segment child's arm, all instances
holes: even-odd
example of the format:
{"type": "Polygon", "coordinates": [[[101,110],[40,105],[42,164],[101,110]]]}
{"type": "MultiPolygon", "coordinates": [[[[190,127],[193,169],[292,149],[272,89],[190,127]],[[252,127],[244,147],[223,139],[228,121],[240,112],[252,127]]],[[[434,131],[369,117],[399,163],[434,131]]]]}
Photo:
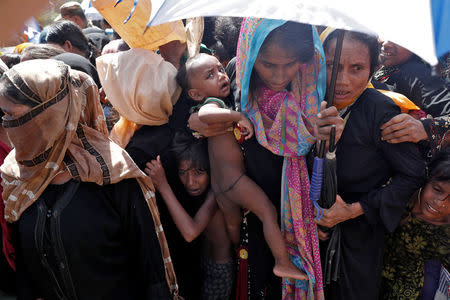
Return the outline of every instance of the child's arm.
{"type": "Polygon", "coordinates": [[[203,105],[198,112],[199,119],[203,122],[209,124],[219,123],[232,122],[239,122],[242,118],[246,117],[241,113],[230,109],[224,108],[219,107],[217,103],[208,103],[203,105]]]}
{"type": "Polygon", "coordinates": [[[246,139],[252,138],[254,130],[252,125],[250,121],[246,118],[244,114],[236,111],[224,108],[219,107],[217,103],[209,103],[202,106],[198,112],[198,116],[200,121],[208,124],[212,124],[230,122],[235,122],[244,130],[242,134],[246,136],[246,139]]]}
{"type": "Polygon", "coordinates": [[[162,166],[160,161],[160,157],[158,155],[157,159],[147,163],[147,166],[144,171],[151,177],[155,186],[161,194],[178,229],[187,242],[191,242],[201,234],[204,230],[216,212],[218,207],[217,206],[214,195],[211,190],[209,191],[204,202],[193,219],[185,210],[177,199],[168,183],[162,166]]]}

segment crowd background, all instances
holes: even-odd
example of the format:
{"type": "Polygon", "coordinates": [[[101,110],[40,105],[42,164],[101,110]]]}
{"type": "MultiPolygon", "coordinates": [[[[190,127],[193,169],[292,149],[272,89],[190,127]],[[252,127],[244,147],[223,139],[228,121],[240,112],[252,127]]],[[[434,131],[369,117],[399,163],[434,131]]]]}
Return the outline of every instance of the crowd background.
{"type": "Polygon", "coordinates": [[[187,299],[447,299],[449,291],[450,222],[450,54],[440,58],[438,66],[430,66],[404,47],[363,34],[346,31],[332,109],[321,103],[328,87],[338,31],[328,28],[307,26],[306,32],[298,30],[295,23],[268,19],[221,17],[204,17],[202,30],[195,28],[189,33],[194,37],[186,42],[171,41],[155,51],[131,48],[108,23],[85,4],[61,1],[54,3],[54,10],[38,19],[42,24],[10,38],[1,50],[0,105],[4,113],[0,136],[3,181],[1,278],[0,297],[7,299],[94,299],[153,299],[176,298],[178,294],[187,299]],[[235,242],[228,229],[226,209],[218,199],[222,192],[211,187],[213,159],[206,138],[219,136],[229,131],[231,120],[207,123],[193,108],[199,104],[191,92],[192,82],[180,80],[183,65],[195,56],[190,50],[215,56],[223,66],[207,76],[228,79],[222,105],[244,114],[254,126],[255,136],[240,143],[246,175],[265,193],[277,213],[289,255],[296,266],[307,274],[308,280],[281,279],[272,272],[275,261],[265,239],[261,217],[243,208],[238,220],[240,236],[235,242]],[[337,201],[316,222],[308,193],[312,158],[318,151],[314,140],[327,140],[332,124],[337,130],[337,201]],[[339,225],[341,235],[338,280],[330,282],[321,277],[331,229],[339,225]],[[295,132],[293,140],[279,141],[280,132],[295,132]],[[56,99],[61,103],[49,109],[41,104],[56,99]],[[28,202],[29,193],[40,195],[28,202]],[[59,105],[67,105],[65,115],[59,105]],[[83,226],[75,225],[84,217],[83,226]],[[55,161],[56,168],[46,167],[55,161]],[[61,215],[53,214],[60,207],[61,215]]]}

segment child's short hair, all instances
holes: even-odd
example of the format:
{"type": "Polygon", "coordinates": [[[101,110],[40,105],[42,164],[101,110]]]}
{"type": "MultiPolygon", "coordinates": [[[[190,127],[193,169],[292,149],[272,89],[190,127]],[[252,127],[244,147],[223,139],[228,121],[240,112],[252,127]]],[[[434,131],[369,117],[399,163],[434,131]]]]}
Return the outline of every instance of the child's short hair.
{"type": "Polygon", "coordinates": [[[428,181],[450,181],[450,148],[446,148],[437,154],[429,164],[428,167],[428,181]]]}
{"type": "Polygon", "coordinates": [[[172,143],[171,151],[176,159],[177,167],[182,160],[191,161],[191,167],[194,168],[207,171],[209,172],[210,167],[209,162],[207,139],[198,139],[194,137],[189,133],[183,130],[181,130],[176,132],[172,143]]]}
{"type": "Polygon", "coordinates": [[[202,53],[198,53],[198,54],[188,59],[185,63],[186,64],[181,65],[178,71],[176,78],[177,82],[182,88],[182,89],[186,91],[190,89],[190,68],[193,62],[194,62],[201,57],[205,55],[209,55],[210,54],[202,53]]]}

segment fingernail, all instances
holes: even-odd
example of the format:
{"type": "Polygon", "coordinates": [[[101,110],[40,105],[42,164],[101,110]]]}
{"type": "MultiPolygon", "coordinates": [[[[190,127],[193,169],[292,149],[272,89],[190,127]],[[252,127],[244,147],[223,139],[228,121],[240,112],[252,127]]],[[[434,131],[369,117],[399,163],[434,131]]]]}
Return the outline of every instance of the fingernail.
{"type": "Polygon", "coordinates": [[[320,118],[322,117],[322,114],[320,113],[318,113],[317,117],[320,118]]]}

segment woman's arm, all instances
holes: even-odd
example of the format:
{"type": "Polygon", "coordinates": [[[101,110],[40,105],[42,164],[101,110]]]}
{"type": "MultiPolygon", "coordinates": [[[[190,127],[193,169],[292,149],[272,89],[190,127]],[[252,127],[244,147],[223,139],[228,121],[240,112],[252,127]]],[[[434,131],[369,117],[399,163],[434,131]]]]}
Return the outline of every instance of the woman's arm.
{"type": "Polygon", "coordinates": [[[218,107],[216,103],[208,103],[200,108],[199,113],[199,117],[200,121],[211,124],[218,123],[236,122],[241,129],[241,133],[245,138],[246,140],[250,139],[253,135],[254,131],[253,126],[249,119],[245,117],[245,115],[239,112],[219,107],[218,107]]]}
{"type": "MultiPolygon", "coordinates": [[[[324,209],[323,214],[320,220],[315,219],[317,224],[323,226],[330,228],[334,226],[339,223],[352,219],[364,214],[363,208],[359,202],[349,204],[343,201],[343,200],[338,194],[336,197],[336,201],[333,206],[328,209],[324,209]]],[[[317,217],[317,212],[315,212],[315,213],[317,217]]]]}
{"type": "Polygon", "coordinates": [[[382,140],[384,140],[390,143],[412,142],[415,143],[427,140],[428,136],[426,131],[422,122],[416,119],[408,114],[399,114],[394,117],[390,120],[382,125],[380,129],[381,129],[382,140]]]}
{"type": "Polygon", "coordinates": [[[156,187],[162,196],[175,223],[179,231],[187,242],[191,242],[201,234],[204,230],[217,210],[217,205],[212,191],[209,191],[204,202],[196,214],[194,218],[189,215],[177,199],[166,179],[162,165],[161,166],[159,155],[157,159],[148,163],[145,171],[152,179],[156,187]]]}

